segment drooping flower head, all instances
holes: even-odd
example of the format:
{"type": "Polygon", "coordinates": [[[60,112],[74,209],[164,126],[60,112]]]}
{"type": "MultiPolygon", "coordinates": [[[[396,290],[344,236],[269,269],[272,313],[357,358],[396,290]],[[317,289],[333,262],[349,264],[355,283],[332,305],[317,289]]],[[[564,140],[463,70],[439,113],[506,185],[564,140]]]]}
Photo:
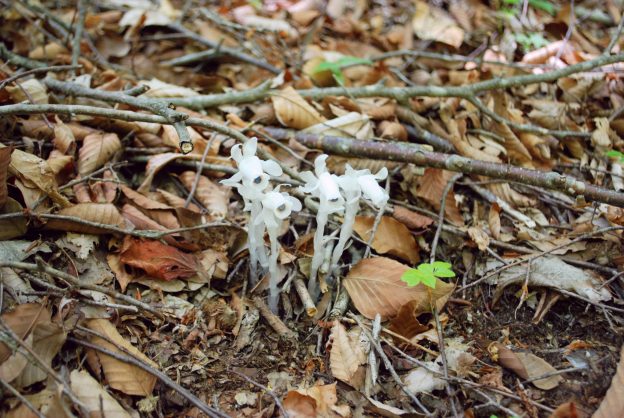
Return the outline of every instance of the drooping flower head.
{"type": "Polygon", "coordinates": [[[305,181],[305,185],[299,189],[304,192],[319,198],[321,205],[328,210],[328,213],[336,212],[342,210],[344,206],[344,199],[340,193],[339,188],[338,177],[328,172],[326,165],[327,154],[321,154],[315,160],[315,173],[308,171],[301,173],[301,177],[305,181]]]}
{"type": "MultiPolygon", "coordinates": [[[[354,182],[356,182],[360,189],[363,197],[377,207],[380,207],[386,203],[389,197],[385,189],[378,184],[378,181],[386,179],[388,172],[386,167],[383,167],[378,173],[373,175],[368,169],[360,170],[355,170],[347,163],[344,177],[349,178],[341,181],[341,188],[343,184],[350,188],[354,188],[354,182]]],[[[343,188],[343,190],[348,191],[343,188]]]]}
{"type": "Polygon", "coordinates": [[[279,227],[280,222],[289,217],[293,211],[300,211],[302,208],[301,202],[297,199],[284,192],[279,192],[279,188],[274,191],[267,192],[262,199],[262,213],[261,217],[254,222],[262,222],[266,225],[267,229],[279,227]]]}

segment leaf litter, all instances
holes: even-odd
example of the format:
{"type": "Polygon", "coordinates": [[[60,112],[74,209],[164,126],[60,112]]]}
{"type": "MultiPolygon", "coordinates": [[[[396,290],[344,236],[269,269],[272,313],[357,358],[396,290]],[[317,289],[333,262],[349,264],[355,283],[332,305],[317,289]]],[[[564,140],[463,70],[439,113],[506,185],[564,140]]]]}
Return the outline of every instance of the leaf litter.
{"type": "MultiPolygon", "coordinates": [[[[547,0],[491,2],[478,0],[369,2],[259,1],[210,4],[204,2],[115,0],[97,3],[15,2],[0,12],[0,121],[3,134],[0,152],[0,369],[3,416],[175,416],[324,417],[420,415],[567,417],[622,417],[621,347],[623,342],[622,169],[624,146],[621,15],[616,2],[579,1],[572,6],[547,0]],[[270,274],[249,281],[249,230],[255,226],[237,193],[219,182],[237,171],[230,150],[251,137],[259,137],[259,158],[279,162],[285,174],[270,180],[304,204],[270,231],[278,241],[279,309],[273,313],[265,303],[270,274]],[[342,223],[348,221],[339,210],[329,214],[321,243],[320,294],[310,291],[312,244],[319,204],[296,189],[322,149],[330,172],[340,176],[352,170],[389,171],[390,202],[380,207],[362,204],[339,264],[329,265],[342,223]],[[388,157],[387,149],[413,143],[419,165],[388,157]],[[528,170],[511,182],[507,174],[521,168],[528,170]]],[[[254,248],[268,248],[269,240],[261,235],[254,248]]]]}

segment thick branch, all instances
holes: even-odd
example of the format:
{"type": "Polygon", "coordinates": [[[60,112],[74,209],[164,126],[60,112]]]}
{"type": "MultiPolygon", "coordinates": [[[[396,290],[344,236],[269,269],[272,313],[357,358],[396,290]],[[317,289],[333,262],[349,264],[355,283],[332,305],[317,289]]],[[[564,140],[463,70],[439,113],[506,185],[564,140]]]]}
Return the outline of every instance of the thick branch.
{"type": "Polygon", "coordinates": [[[572,196],[584,196],[586,199],[624,207],[624,194],[585,183],[574,178],[555,172],[545,172],[503,164],[475,160],[456,155],[425,151],[417,145],[403,142],[389,141],[356,140],[332,136],[320,136],[276,128],[264,128],[267,132],[275,138],[281,140],[293,138],[302,144],[309,147],[319,149],[332,154],[411,163],[422,166],[437,168],[468,174],[476,174],[545,188],[558,190],[572,196]]]}

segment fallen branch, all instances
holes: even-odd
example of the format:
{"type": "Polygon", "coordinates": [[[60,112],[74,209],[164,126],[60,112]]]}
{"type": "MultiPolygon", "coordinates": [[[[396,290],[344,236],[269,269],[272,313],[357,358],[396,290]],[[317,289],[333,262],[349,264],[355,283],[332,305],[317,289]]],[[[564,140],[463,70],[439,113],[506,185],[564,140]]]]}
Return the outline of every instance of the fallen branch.
{"type": "Polygon", "coordinates": [[[556,172],[546,172],[518,167],[510,165],[476,160],[460,156],[427,151],[415,144],[391,141],[355,140],[348,138],[329,136],[320,136],[299,132],[295,132],[278,128],[264,128],[268,133],[276,139],[285,140],[291,138],[310,148],[320,149],[328,153],[344,156],[386,160],[398,162],[412,163],[420,166],[445,169],[450,171],[481,175],[560,191],[574,197],[581,196],[589,200],[601,202],[624,208],[624,193],[595,186],[556,172]]]}

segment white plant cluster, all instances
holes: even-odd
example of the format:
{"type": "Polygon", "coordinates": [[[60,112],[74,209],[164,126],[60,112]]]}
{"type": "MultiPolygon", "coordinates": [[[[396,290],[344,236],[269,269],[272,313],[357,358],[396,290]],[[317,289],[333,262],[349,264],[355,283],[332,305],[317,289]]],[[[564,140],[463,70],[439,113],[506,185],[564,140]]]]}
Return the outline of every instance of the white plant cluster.
{"type": "MultiPolygon", "coordinates": [[[[360,199],[365,199],[378,208],[382,208],[388,200],[388,194],[377,182],[387,177],[387,169],[384,168],[374,175],[368,170],[355,170],[347,164],[345,174],[339,176],[329,173],[326,166],[327,154],[316,157],[314,173],[307,171],[300,174],[305,184],[298,189],[302,192],[310,195],[320,200],[316,217],[317,227],[314,238],[314,254],[311,264],[311,273],[308,288],[312,295],[318,295],[318,274],[325,276],[336,272],[342,254],[352,233],[356,215],[360,206],[360,199]],[[324,234],[330,214],[338,214],[345,217],[335,246],[333,234],[324,234]],[[326,266],[322,268],[325,260],[326,266]]],[[[300,201],[270,184],[270,177],[282,176],[282,169],[276,162],[260,160],[255,154],[257,150],[257,138],[251,138],[243,146],[237,145],[232,148],[231,155],[237,166],[238,172],[228,179],[222,180],[223,184],[236,188],[243,199],[245,204],[244,210],[250,212],[250,222],[248,226],[248,238],[250,261],[250,272],[253,282],[257,281],[260,270],[269,271],[269,307],[276,313],[279,293],[277,287],[279,274],[277,261],[280,248],[278,237],[281,224],[294,211],[300,211],[302,207],[300,201]],[[268,253],[264,243],[265,230],[269,237],[270,249],[268,253]]]]}

